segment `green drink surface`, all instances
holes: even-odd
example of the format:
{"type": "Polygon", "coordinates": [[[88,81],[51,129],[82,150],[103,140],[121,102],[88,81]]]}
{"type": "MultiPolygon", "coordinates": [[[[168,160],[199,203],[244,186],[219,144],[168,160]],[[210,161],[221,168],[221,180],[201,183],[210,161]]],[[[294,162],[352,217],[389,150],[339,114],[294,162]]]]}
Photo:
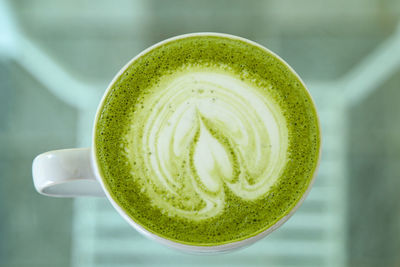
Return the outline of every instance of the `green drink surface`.
{"type": "Polygon", "coordinates": [[[95,155],[104,184],[114,201],[137,223],[147,230],[165,238],[185,244],[208,246],[228,243],[248,238],[268,229],[292,210],[300,200],[310,185],[318,162],[320,150],[320,131],[315,107],[305,87],[293,71],[274,55],[262,48],[234,38],[202,35],[169,41],[147,52],[132,63],[116,80],[111,86],[100,110],[95,129],[95,155]]]}

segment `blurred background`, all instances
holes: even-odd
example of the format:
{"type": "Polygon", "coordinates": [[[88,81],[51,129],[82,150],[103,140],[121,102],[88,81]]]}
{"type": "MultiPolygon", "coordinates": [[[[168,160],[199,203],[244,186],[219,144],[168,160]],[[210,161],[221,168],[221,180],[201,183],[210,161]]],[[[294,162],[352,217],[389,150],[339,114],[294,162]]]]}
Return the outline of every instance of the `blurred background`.
{"type": "Polygon", "coordinates": [[[400,1],[396,0],[246,0],[166,0],[102,1],[0,0],[0,266],[49,266],[70,267],[115,266],[369,266],[400,266],[400,11],[400,1]],[[229,254],[210,256],[186,255],[166,248],[140,236],[117,214],[106,200],[89,198],[75,199],[53,199],[38,195],[32,185],[31,164],[36,154],[55,149],[90,146],[91,127],[97,105],[109,82],[123,65],[142,50],[159,41],[180,34],[200,31],[212,31],[234,34],[259,42],[284,58],[305,81],[318,106],[323,132],[323,149],[322,160],[314,188],[298,212],[278,230],[251,247],[229,254]]]}

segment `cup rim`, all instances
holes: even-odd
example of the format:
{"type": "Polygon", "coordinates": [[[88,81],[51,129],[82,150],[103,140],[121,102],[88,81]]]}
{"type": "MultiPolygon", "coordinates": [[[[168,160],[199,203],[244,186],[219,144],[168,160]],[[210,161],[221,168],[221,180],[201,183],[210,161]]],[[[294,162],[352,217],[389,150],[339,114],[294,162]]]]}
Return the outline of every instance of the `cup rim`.
{"type": "Polygon", "coordinates": [[[96,177],[100,184],[107,198],[120,215],[134,228],[146,237],[165,245],[183,251],[197,253],[211,253],[231,251],[254,243],[263,238],[277,229],[285,223],[298,209],[302,204],[308,195],[315,181],[321,161],[322,147],[322,133],[319,116],[315,102],[303,80],[291,66],[277,54],[260,44],[245,38],[230,34],[214,32],[194,32],[175,36],[168,38],[150,46],[138,54],[130,60],[121,68],[108,85],[98,105],[92,129],[92,138],[91,161],[92,167],[96,177]],[[318,156],[313,175],[305,191],[294,207],[284,216],[267,229],[255,235],[239,240],[217,245],[194,245],[182,243],[168,239],[148,230],[138,223],[133,220],[120,206],[113,198],[106,187],[98,167],[98,160],[96,154],[96,128],[103,105],[113,85],[132,63],[144,55],[156,48],[172,41],[188,38],[195,36],[212,36],[228,38],[245,42],[262,49],[269,53],[280,61],[292,72],[302,85],[314,108],[319,132],[319,147],[318,156]]]}

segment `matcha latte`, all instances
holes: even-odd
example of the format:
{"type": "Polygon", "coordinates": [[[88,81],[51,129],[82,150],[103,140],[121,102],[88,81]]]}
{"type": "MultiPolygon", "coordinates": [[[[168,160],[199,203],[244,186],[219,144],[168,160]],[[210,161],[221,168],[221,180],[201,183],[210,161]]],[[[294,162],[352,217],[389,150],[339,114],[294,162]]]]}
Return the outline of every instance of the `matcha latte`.
{"type": "Polygon", "coordinates": [[[296,74],[276,56],[262,47],[235,37],[202,34],[173,39],[147,50],[129,64],[112,84],[99,111],[95,131],[95,156],[103,182],[111,197],[134,221],[145,229],[161,237],[181,243],[200,246],[214,246],[242,240],[265,231],[285,216],[299,203],[312,181],[320,154],[320,133],[316,110],[306,89],[296,74]]]}

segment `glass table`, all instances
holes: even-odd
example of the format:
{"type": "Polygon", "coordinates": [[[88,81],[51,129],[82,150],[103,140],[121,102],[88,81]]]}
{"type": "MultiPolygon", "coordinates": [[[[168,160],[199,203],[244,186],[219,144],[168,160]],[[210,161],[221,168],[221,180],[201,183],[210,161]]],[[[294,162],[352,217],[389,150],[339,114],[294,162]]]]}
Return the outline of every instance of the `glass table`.
{"type": "Polygon", "coordinates": [[[317,1],[309,1],[307,5],[293,1],[178,1],[143,0],[114,2],[100,1],[1,1],[0,6],[0,213],[0,266],[66,266],[81,267],[104,266],[366,266],[398,266],[400,246],[400,185],[398,161],[400,157],[399,117],[400,81],[400,5],[396,2],[369,1],[377,4],[361,5],[355,0],[347,2],[328,1],[326,7],[317,1]],[[304,79],[318,107],[323,130],[323,151],[318,176],[311,192],[297,213],[278,230],[250,247],[228,254],[205,256],[184,254],[164,247],[141,236],[122,219],[105,199],[88,198],[72,199],[52,199],[38,195],[32,186],[30,166],[35,155],[53,149],[90,146],[91,127],[97,104],[112,77],[128,60],[153,43],[175,35],[198,31],[213,31],[231,33],[257,41],[280,55],[295,68],[304,79]]]}

